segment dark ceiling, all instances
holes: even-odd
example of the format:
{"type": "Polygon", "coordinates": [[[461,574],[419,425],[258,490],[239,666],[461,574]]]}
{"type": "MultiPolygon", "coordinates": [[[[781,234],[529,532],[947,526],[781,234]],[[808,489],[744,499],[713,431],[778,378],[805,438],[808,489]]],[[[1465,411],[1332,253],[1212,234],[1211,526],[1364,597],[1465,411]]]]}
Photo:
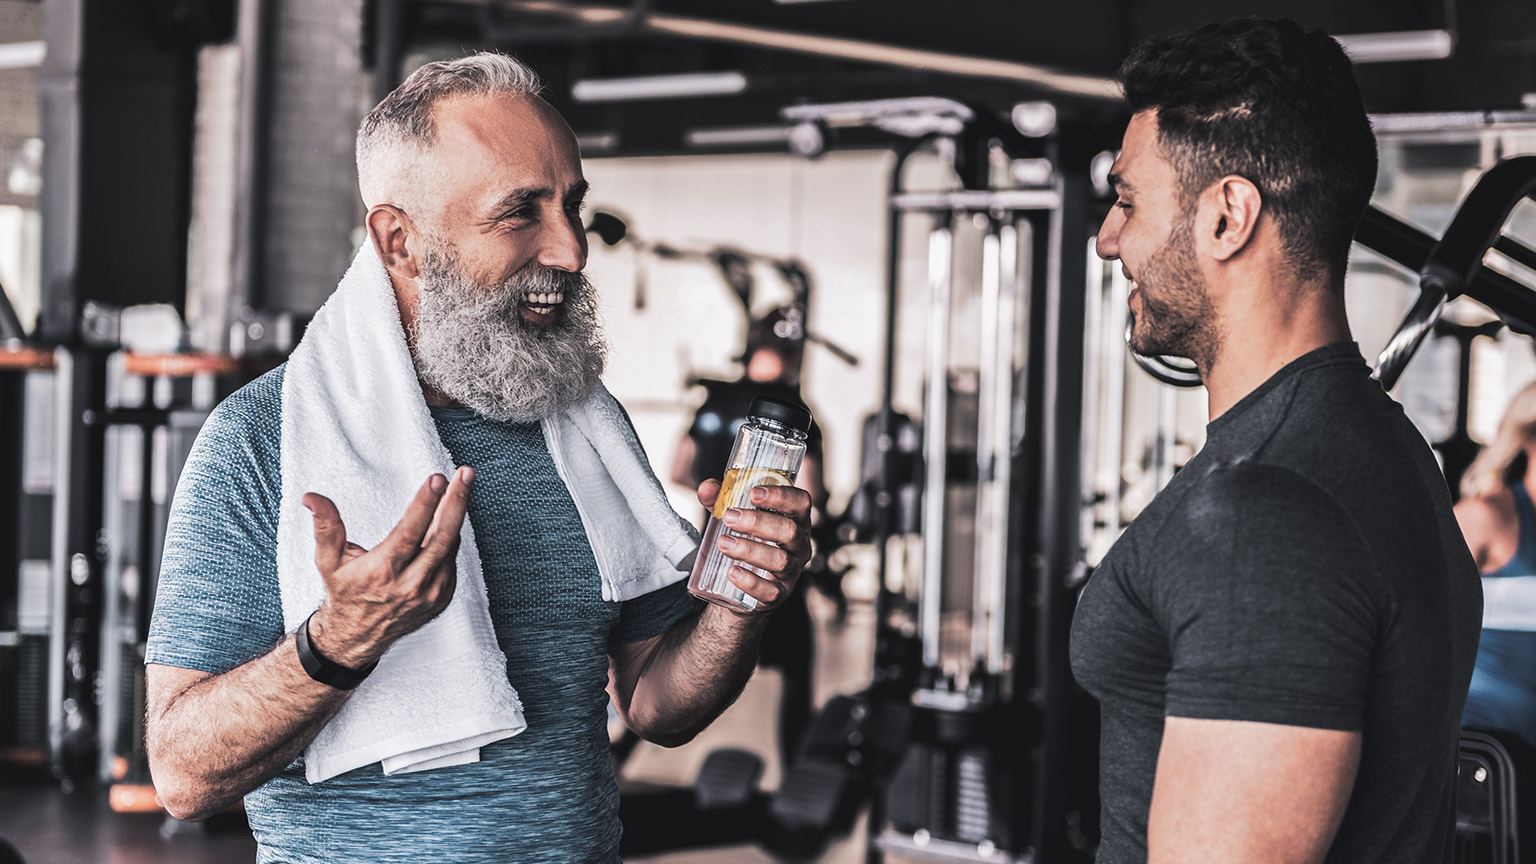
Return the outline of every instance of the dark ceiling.
{"type": "Polygon", "coordinates": [[[1455,39],[1449,59],[1361,64],[1356,70],[1371,112],[1520,109],[1536,90],[1536,0],[1032,0],[637,0],[629,4],[550,0],[373,0],[376,23],[393,14],[404,51],[450,54],[487,46],[516,53],[536,68],[549,84],[548,95],[581,134],[613,134],[622,153],[680,152],[685,129],[776,124],[780,108],[793,103],[925,95],[955,96],[1003,112],[1020,100],[1051,98],[1068,117],[1112,122],[1120,109],[1111,101],[1061,93],[1013,75],[955,74],[893,61],[881,62],[804,51],[808,37],[833,37],[861,48],[918,49],[970,60],[1005,61],[1101,79],[1110,77],[1130,47],[1148,36],[1240,15],[1286,16],[1337,35],[1444,29],[1455,39]],[[580,105],[570,98],[572,82],[585,79],[722,70],[741,71],[750,81],[747,91],[732,96],[580,105]]]}

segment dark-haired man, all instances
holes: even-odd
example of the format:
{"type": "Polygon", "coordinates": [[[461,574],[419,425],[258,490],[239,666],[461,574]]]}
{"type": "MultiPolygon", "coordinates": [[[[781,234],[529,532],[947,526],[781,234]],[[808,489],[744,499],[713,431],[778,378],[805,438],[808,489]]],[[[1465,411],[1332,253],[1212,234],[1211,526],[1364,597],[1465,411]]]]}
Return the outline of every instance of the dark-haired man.
{"type": "Polygon", "coordinates": [[[1348,61],[1335,40],[1287,21],[1236,20],[1148,42],[1134,51],[1121,71],[1133,116],[1111,178],[1119,198],[1097,237],[1100,256],[1118,260],[1130,280],[1136,350],[1193,359],[1209,391],[1207,445],[1127,530],[1085,587],[1072,629],[1075,676],[1102,704],[1100,862],[1417,864],[1452,860],[1458,722],[1477,646],[1481,593],[1476,569],[1456,530],[1448,490],[1426,443],[1371,376],[1349,334],[1342,284],[1351,236],[1374,187],[1376,147],[1348,61]]]}

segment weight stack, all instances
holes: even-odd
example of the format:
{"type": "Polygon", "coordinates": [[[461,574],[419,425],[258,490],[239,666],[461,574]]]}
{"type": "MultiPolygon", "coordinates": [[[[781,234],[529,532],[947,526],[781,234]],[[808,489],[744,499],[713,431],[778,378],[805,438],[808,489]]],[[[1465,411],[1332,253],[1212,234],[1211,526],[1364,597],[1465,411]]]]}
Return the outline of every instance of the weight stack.
{"type": "Polygon", "coordinates": [[[0,692],[10,697],[0,702],[0,746],[44,754],[47,747],[47,683],[48,639],[41,635],[21,635],[14,644],[0,647],[0,692]]]}
{"type": "Polygon", "coordinates": [[[923,830],[935,838],[975,845],[987,842],[1000,849],[1014,849],[1007,807],[1012,790],[1012,779],[995,770],[998,762],[989,748],[915,743],[910,745],[892,781],[886,789],[886,812],[891,828],[911,835],[923,830]]]}

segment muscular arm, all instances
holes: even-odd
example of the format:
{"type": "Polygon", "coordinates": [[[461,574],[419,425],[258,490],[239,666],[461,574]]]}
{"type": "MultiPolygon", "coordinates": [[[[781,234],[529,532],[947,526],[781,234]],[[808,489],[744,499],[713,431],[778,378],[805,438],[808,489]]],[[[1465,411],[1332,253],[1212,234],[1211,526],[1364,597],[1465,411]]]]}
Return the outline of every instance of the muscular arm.
{"type": "Polygon", "coordinates": [[[1361,733],[1251,722],[1168,717],[1159,754],[1148,828],[1148,864],[1315,864],[1324,860],[1347,807],[1360,755],[1361,733]]]}
{"type": "Polygon", "coordinates": [[[1171,664],[1166,676],[1166,710],[1148,818],[1150,864],[1237,864],[1322,862],[1335,838],[1353,790],[1372,689],[1382,611],[1388,604],[1373,554],[1347,512],[1314,481],[1286,469],[1249,462],[1213,470],[1158,536],[1165,572],[1177,573],[1177,583],[1156,595],[1156,612],[1167,635],[1171,664]]]}
{"type": "Polygon", "coordinates": [[[688,616],[661,635],[636,643],[610,647],[610,693],[627,725],[649,741],[672,748],[688,742],[712,722],[740,695],[756,664],[758,646],[767,616],[743,616],[709,604],[701,613],[688,616]]]}
{"type": "MultiPolygon", "coordinates": [[[[809,553],[810,495],[795,487],[758,487],[752,491],[754,505],[763,509],[729,512],[727,525],[764,542],[742,541],[726,554],[770,572],[766,579],[733,566],[730,581],[759,600],[758,610],[742,614],[712,605],[672,626],[667,632],[642,642],[610,647],[610,694],[625,723],[644,738],[664,746],[678,746],[691,740],[733,702],[751,676],[768,613],[782,604],[792,591],[809,553]]],[[[707,507],[712,506],[719,487],[713,479],[699,486],[699,499],[707,507]]]]}
{"type": "Polygon", "coordinates": [[[147,709],[145,722],[151,767],[160,801],[177,818],[199,820],[218,812],[281,771],[296,758],[343,703],[347,693],[311,679],[299,663],[291,634],[268,654],[221,675],[153,664],[146,667],[147,709]]]}
{"type": "MultiPolygon", "coordinates": [[[[220,675],[154,664],[147,667],[146,745],[157,792],[170,814],[187,819],[206,818],[264,782],[291,763],[345,701],[347,692],[313,681],[302,668],[290,633],[269,653],[220,675]]],[[[456,573],[454,566],[472,473],[464,468],[449,485],[437,474],[423,485],[392,532],[371,552],[349,542],[336,506],[321,495],[304,496],[315,518],[317,568],[326,585],[326,600],[310,619],[310,637],[316,652],[343,666],[357,670],[375,661],[392,643],[434,618],[451,601],[456,573]]]]}

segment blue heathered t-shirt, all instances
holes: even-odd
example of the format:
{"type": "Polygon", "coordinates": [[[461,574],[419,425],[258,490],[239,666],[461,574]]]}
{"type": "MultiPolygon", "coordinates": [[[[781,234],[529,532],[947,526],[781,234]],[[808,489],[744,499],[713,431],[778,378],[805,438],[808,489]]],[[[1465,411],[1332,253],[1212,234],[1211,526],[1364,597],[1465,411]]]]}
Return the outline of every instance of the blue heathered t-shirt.
{"type": "MultiPolygon", "coordinates": [[[[477,470],[469,506],[485,577],[491,615],[512,683],[523,701],[528,727],[521,735],[482,748],[479,763],[388,777],[376,763],[311,786],[305,779],[303,757],[246,797],[247,813],[259,845],[258,862],[616,862],[619,839],[618,798],[606,729],[607,645],[655,637],[697,607],[682,582],[622,604],[602,600],[599,574],[573,501],[556,471],[538,424],[500,424],[466,409],[432,409],[433,420],[454,462],[477,470]]],[[[284,636],[276,562],[282,366],[236,392],[213,411],[191,452],[174,497],[145,662],[220,673],[269,652],[284,636]]]]}

